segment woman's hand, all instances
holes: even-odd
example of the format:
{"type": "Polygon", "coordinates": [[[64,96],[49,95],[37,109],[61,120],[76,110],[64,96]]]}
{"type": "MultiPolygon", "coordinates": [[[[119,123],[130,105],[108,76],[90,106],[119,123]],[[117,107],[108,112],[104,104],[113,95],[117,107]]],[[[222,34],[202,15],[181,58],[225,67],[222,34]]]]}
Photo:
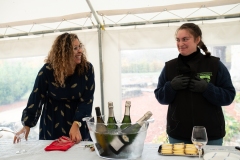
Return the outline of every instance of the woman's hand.
{"type": "Polygon", "coordinates": [[[69,133],[70,138],[73,142],[78,143],[82,140],[82,138],[79,127],[76,123],[73,123],[69,133]]]}
{"type": "Polygon", "coordinates": [[[30,127],[26,126],[22,126],[24,127],[19,131],[16,133],[15,134],[14,138],[13,143],[17,143],[21,140],[16,136],[16,134],[20,134],[24,132],[25,132],[25,138],[27,141],[30,130],[30,127]]]}

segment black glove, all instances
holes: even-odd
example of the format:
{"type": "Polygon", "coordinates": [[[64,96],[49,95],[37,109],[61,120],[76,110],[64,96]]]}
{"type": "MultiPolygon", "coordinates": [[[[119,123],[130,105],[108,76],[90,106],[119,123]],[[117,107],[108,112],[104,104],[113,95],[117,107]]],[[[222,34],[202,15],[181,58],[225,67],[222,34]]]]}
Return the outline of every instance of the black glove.
{"type": "Polygon", "coordinates": [[[188,86],[188,82],[189,84],[190,78],[188,77],[184,77],[183,75],[179,75],[179,76],[174,77],[172,81],[171,80],[171,85],[174,90],[179,90],[186,89],[188,86]]]}
{"type": "Polygon", "coordinates": [[[201,93],[205,91],[207,87],[208,83],[203,79],[198,78],[200,77],[196,77],[193,79],[191,79],[189,87],[189,90],[193,92],[199,92],[201,93]]]}

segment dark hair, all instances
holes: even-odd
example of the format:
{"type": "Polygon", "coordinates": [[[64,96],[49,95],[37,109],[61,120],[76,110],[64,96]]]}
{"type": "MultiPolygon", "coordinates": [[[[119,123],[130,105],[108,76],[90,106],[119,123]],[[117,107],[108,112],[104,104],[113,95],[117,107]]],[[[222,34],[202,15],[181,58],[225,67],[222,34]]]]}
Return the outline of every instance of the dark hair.
{"type": "Polygon", "coordinates": [[[198,25],[197,25],[193,23],[185,23],[179,27],[176,32],[176,33],[180,30],[184,29],[189,31],[191,35],[192,34],[195,40],[198,37],[200,37],[200,42],[198,43],[198,47],[204,51],[206,56],[210,56],[211,54],[208,50],[206,46],[202,40],[202,32],[198,25]]]}

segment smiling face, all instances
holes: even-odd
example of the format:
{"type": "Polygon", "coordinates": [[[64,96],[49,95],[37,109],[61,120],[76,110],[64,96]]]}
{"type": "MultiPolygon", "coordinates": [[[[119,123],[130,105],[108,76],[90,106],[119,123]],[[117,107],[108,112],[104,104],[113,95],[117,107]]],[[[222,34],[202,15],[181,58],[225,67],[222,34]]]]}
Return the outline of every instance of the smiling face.
{"type": "Polygon", "coordinates": [[[178,31],[176,35],[176,38],[178,51],[179,51],[181,55],[186,56],[190,55],[191,54],[197,50],[198,43],[200,42],[200,37],[194,38],[195,37],[191,34],[190,33],[187,29],[182,29],[178,30],[178,31]]]}
{"type": "Polygon", "coordinates": [[[76,37],[73,42],[73,57],[74,61],[76,64],[76,65],[81,63],[81,59],[83,54],[84,49],[83,48],[83,44],[81,43],[80,42],[76,37]]]}

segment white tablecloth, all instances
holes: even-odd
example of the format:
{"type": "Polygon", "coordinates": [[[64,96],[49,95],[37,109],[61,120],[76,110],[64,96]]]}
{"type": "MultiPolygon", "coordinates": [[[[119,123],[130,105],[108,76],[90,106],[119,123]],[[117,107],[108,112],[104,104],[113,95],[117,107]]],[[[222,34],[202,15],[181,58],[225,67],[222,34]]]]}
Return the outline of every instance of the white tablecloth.
{"type": "MultiPolygon", "coordinates": [[[[63,152],[64,151],[51,151],[47,152],[43,149],[53,141],[49,141],[37,140],[33,141],[33,140],[25,142],[22,142],[22,148],[26,149],[27,153],[19,154],[14,153],[18,150],[19,144],[12,144],[12,140],[8,139],[7,140],[3,139],[0,138],[0,160],[81,160],[79,159],[88,160],[100,160],[104,159],[100,157],[94,152],[96,151],[92,152],[89,148],[84,148],[85,145],[91,143],[89,142],[84,142],[84,141],[80,143],[75,145],[67,151],[63,152]]],[[[142,155],[138,160],[185,160],[189,159],[194,160],[199,158],[197,157],[175,156],[164,156],[159,154],[158,151],[159,144],[146,144],[145,143],[144,148],[142,155]]],[[[240,151],[236,150],[234,146],[205,146],[204,148],[205,154],[209,152],[222,151],[234,153],[240,155],[240,151]]]]}

